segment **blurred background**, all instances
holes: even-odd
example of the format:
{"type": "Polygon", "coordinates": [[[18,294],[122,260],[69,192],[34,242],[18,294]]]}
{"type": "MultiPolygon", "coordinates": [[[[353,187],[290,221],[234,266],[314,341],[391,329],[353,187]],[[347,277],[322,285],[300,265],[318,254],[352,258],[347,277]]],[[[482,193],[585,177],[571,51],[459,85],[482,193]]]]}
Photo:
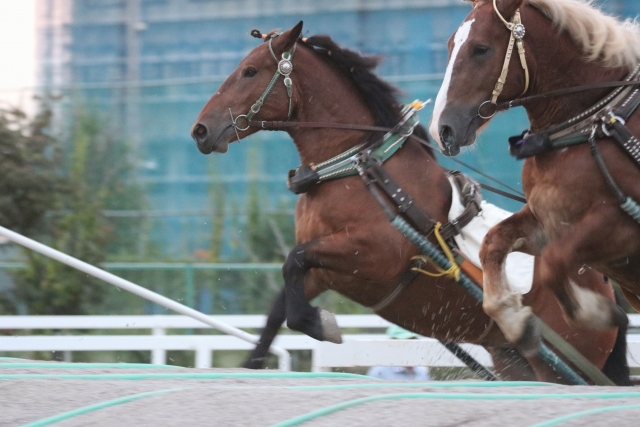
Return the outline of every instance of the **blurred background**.
{"type": "MultiPolygon", "coordinates": [[[[297,152],[286,133],[262,132],[230,147],[228,154],[203,156],[188,134],[198,112],[224,79],[259,41],[248,35],[254,27],[263,32],[278,28],[287,30],[303,19],[305,35],[328,34],[345,47],[385,57],[378,73],[404,90],[406,100],[435,98],[448,61],[447,41],[469,11],[470,4],[455,0],[0,0],[0,224],[53,246],[206,313],[219,314],[265,314],[274,295],[282,286],[280,265],[293,244],[293,210],[297,198],[285,188],[286,173],[298,165],[297,152]]],[[[0,248],[0,314],[142,314],[165,313],[164,309],[96,281],[58,264],[5,243],[0,248]]],[[[523,110],[498,115],[476,145],[459,158],[513,187],[520,188],[520,164],[508,156],[506,138],[528,127],[523,110]]],[[[638,0],[602,0],[596,2],[615,16],[635,18],[640,12],[638,0]]],[[[321,304],[338,313],[367,313],[365,309],[335,295],[325,295],[321,304]]],[[[520,204],[486,193],[486,199],[515,212],[520,204]]],[[[420,114],[424,124],[429,123],[431,105],[420,114]]],[[[455,163],[439,158],[446,167],[460,169],[455,163]]]]}

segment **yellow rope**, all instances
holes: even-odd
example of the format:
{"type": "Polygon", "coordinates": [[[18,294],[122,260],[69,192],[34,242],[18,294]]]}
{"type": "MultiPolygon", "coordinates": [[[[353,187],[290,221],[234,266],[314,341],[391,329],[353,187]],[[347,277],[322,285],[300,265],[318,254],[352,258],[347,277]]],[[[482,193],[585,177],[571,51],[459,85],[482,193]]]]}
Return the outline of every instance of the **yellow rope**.
{"type": "Polygon", "coordinates": [[[459,282],[460,278],[460,274],[461,268],[456,262],[453,254],[440,233],[440,229],[442,224],[438,222],[435,226],[434,234],[443,251],[447,257],[451,265],[450,269],[445,270],[439,266],[429,258],[423,255],[413,257],[412,260],[421,259],[427,262],[431,260],[437,270],[438,270],[438,273],[434,273],[418,268],[412,268],[412,270],[432,277],[440,277],[444,276],[452,278],[459,282]]]}

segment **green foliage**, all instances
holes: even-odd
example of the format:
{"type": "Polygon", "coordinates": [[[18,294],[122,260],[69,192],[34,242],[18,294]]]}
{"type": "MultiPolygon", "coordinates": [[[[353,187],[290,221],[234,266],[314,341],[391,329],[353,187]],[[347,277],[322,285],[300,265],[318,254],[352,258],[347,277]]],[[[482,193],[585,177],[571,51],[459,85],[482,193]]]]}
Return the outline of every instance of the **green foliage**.
{"type": "Polygon", "coordinates": [[[24,114],[18,110],[0,110],[0,225],[22,234],[31,236],[43,227],[43,220],[45,213],[56,207],[57,195],[65,190],[62,180],[59,175],[60,157],[55,141],[44,132],[51,120],[51,113],[45,110],[31,121],[27,120],[24,114]]]}
{"type": "MultiPolygon", "coordinates": [[[[55,248],[94,265],[104,262],[109,253],[116,253],[124,251],[131,247],[137,235],[121,229],[116,232],[111,221],[103,215],[103,211],[110,209],[139,209],[141,205],[141,191],[131,183],[132,168],[128,156],[126,144],[112,137],[101,124],[98,116],[81,111],[77,116],[69,139],[61,145],[65,156],[58,170],[66,190],[53,193],[57,210],[47,223],[47,227],[35,236],[55,248]]],[[[14,274],[15,288],[12,296],[31,314],[83,314],[102,301],[105,290],[104,283],[72,268],[29,251],[25,251],[28,267],[14,274]]],[[[7,310],[15,312],[18,308],[14,305],[7,310]]]]}

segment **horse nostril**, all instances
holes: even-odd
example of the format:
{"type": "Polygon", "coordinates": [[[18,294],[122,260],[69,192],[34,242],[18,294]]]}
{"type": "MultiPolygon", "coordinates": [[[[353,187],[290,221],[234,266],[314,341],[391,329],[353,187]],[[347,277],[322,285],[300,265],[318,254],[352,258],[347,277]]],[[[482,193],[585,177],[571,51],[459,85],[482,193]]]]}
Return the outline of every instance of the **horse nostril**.
{"type": "Polygon", "coordinates": [[[440,128],[440,138],[443,144],[449,144],[452,142],[453,138],[453,131],[451,127],[447,125],[441,125],[440,128]]]}
{"type": "Polygon", "coordinates": [[[204,125],[200,123],[199,123],[194,126],[194,127],[192,131],[192,136],[196,141],[201,140],[202,140],[207,137],[208,133],[208,128],[204,125]]]}

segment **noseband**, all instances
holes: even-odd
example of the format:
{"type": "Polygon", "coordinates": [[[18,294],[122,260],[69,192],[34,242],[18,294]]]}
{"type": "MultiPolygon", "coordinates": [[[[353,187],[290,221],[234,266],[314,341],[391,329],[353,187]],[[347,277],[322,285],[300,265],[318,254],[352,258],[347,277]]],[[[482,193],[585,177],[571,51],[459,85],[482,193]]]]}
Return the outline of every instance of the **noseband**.
{"type": "Polygon", "coordinates": [[[282,60],[278,60],[272,48],[272,40],[280,35],[280,32],[274,32],[269,36],[268,45],[272,57],[278,65],[275,73],[271,80],[262,94],[258,99],[251,107],[247,114],[239,115],[234,118],[230,108],[229,109],[233,126],[238,140],[240,139],[237,131],[244,131],[251,127],[251,120],[260,110],[265,100],[281,76],[284,76],[284,84],[286,88],[289,102],[287,121],[290,119],[292,112],[292,82],[290,75],[293,69],[292,59],[296,49],[297,43],[294,44],[293,48],[282,53],[282,60]],[[238,120],[242,118],[245,119],[247,123],[245,127],[239,127],[238,120]]]}
{"type": "Polygon", "coordinates": [[[492,98],[482,103],[478,109],[478,116],[483,119],[487,120],[492,118],[498,110],[497,100],[503,90],[508,73],[510,61],[512,56],[514,45],[517,45],[521,65],[525,74],[525,86],[521,96],[527,92],[529,85],[529,73],[526,61],[524,46],[522,41],[525,34],[525,28],[521,21],[519,9],[516,11],[511,22],[507,22],[497,8],[496,0],[493,0],[493,6],[497,15],[510,32],[510,38],[502,70],[499,78],[492,93],[492,98]],[[489,114],[483,115],[482,110],[486,104],[493,105],[493,111],[489,114]]]}

